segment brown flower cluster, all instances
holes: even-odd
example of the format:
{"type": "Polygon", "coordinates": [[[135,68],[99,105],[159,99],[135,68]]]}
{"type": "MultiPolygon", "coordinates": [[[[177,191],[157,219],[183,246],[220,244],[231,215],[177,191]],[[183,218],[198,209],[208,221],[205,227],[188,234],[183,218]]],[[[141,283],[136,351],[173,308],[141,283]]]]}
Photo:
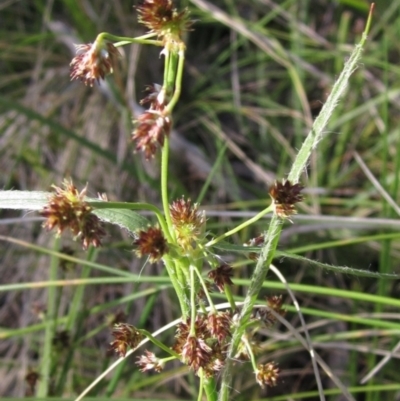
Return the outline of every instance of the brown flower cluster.
{"type": "Polygon", "coordinates": [[[166,136],[169,136],[172,125],[172,121],[170,116],[164,116],[161,111],[149,109],[142,114],[135,121],[136,127],[132,135],[132,140],[136,142],[135,151],[140,151],[144,153],[146,159],[148,160],[154,156],[158,148],[159,147],[163,147],[166,136]]]}
{"type": "Polygon", "coordinates": [[[68,227],[76,238],[81,237],[83,249],[87,249],[90,244],[96,247],[101,246],[101,238],[106,234],[100,221],[97,216],[91,213],[92,209],[85,200],[87,185],[80,193],[70,180],[63,181],[63,189],[54,185],[52,187],[56,192],[51,195],[48,203],[40,213],[43,216],[47,219],[42,226],[50,230],[56,228],[58,236],[68,227]]]}
{"type": "Polygon", "coordinates": [[[279,368],[277,366],[274,362],[270,362],[266,364],[259,364],[255,373],[256,375],[256,379],[259,385],[263,388],[266,386],[272,387],[276,386],[278,377],[280,372],[279,368]]]}
{"type": "Polygon", "coordinates": [[[154,353],[150,352],[147,350],[145,350],[145,354],[138,357],[138,361],[136,363],[139,367],[140,371],[145,372],[145,371],[154,370],[159,373],[159,372],[163,370],[164,366],[164,365],[163,361],[156,357],[154,353]]]}
{"type": "Polygon", "coordinates": [[[295,204],[302,201],[304,197],[300,193],[304,187],[300,183],[293,184],[287,180],[282,182],[278,181],[270,188],[269,193],[274,202],[275,212],[279,218],[288,218],[292,215],[297,213],[295,208],[295,204]]]}
{"type": "Polygon", "coordinates": [[[215,269],[211,270],[208,274],[208,278],[212,279],[219,290],[220,292],[224,292],[224,289],[225,285],[233,285],[233,283],[231,279],[232,276],[233,278],[233,269],[230,265],[226,264],[221,265],[215,269]]]}
{"type": "Polygon", "coordinates": [[[77,79],[81,81],[86,85],[93,86],[94,82],[99,82],[100,79],[104,79],[106,75],[112,73],[116,65],[119,55],[117,48],[111,43],[103,40],[97,39],[94,43],[75,45],[77,53],[70,64],[71,71],[70,72],[71,80],[77,79]]]}
{"type": "Polygon", "coordinates": [[[218,312],[216,313],[211,313],[207,316],[203,314],[196,315],[195,328],[195,335],[190,334],[190,328],[191,324],[190,319],[184,322],[179,323],[177,328],[176,341],[172,349],[182,356],[182,360],[192,369],[196,372],[201,368],[207,377],[211,377],[221,370],[224,364],[228,344],[231,337],[231,315],[227,312],[218,312]]]}
{"type": "Polygon", "coordinates": [[[28,388],[25,395],[28,396],[33,396],[35,395],[36,385],[39,380],[40,380],[40,376],[39,373],[33,370],[29,370],[25,377],[25,380],[28,386],[28,388]]]}
{"type": "Polygon", "coordinates": [[[283,316],[286,314],[286,310],[282,307],[283,301],[282,296],[280,295],[278,296],[271,296],[266,298],[267,307],[265,308],[258,309],[254,317],[259,320],[264,324],[269,327],[276,323],[277,319],[276,314],[283,316]],[[271,310],[274,312],[276,313],[272,313],[271,310]]]}
{"type": "Polygon", "coordinates": [[[134,241],[134,245],[137,246],[136,254],[140,257],[144,257],[142,256],[148,255],[151,263],[156,262],[161,259],[164,254],[168,253],[168,247],[167,242],[165,238],[161,229],[157,227],[150,227],[145,231],[139,231],[138,238],[134,241]]]}
{"type": "Polygon", "coordinates": [[[180,12],[179,13],[175,7],[174,9],[172,0],[144,0],[143,4],[137,7],[139,18],[138,17],[139,22],[143,24],[152,32],[156,33],[158,37],[162,40],[165,47],[169,49],[173,49],[182,42],[181,40],[182,34],[190,28],[193,22],[189,18],[189,11],[186,9],[180,12]]]}
{"type": "Polygon", "coordinates": [[[175,201],[170,205],[170,211],[171,217],[176,233],[177,240],[181,247],[186,251],[190,251],[196,247],[196,243],[204,238],[205,230],[205,226],[206,220],[204,211],[198,211],[198,204],[192,204],[190,199],[186,200],[183,197],[175,201]]]}
{"type": "Polygon", "coordinates": [[[141,341],[142,341],[144,337],[142,333],[133,326],[126,323],[120,323],[115,325],[112,334],[114,338],[114,341],[110,343],[110,349],[114,350],[118,353],[120,357],[125,357],[128,347],[132,349],[136,348],[141,341]]]}

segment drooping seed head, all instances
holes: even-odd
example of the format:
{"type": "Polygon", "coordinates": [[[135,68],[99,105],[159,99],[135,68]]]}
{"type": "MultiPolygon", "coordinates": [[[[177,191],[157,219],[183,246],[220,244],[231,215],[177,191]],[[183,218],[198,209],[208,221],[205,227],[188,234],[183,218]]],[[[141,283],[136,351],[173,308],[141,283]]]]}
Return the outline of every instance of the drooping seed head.
{"type": "Polygon", "coordinates": [[[70,74],[72,80],[76,79],[81,81],[86,85],[93,86],[96,81],[97,83],[107,75],[113,72],[120,54],[115,46],[111,43],[98,38],[94,43],[75,45],[77,54],[73,59],[70,64],[71,69],[70,74]]]}

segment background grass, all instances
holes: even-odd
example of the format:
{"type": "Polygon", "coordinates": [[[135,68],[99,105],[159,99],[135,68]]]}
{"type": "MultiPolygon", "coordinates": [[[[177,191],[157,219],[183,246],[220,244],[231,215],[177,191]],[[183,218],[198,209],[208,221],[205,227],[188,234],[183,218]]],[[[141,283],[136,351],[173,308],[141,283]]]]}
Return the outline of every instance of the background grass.
{"type": "MultiPolygon", "coordinates": [[[[283,178],[353,46],[360,38],[369,5],[367,1],[310,1],[230,0],[210,2],[194,0],[185,2],[197,22],[187,36],[187,55],[182,97],[176,109],[172,145],[170,193],[173,199],[184,195],[200,200],[208,215],[208,229],[219,235],[268,203],[267,187],[276,178],[283,178]]],[[[130,139],[132,117],[141,111],[137,105],[146,85],[161,81],[162,65],[157,48],[126,47],[119,71],[100,87],[89,88],[69,80],[69,63],[73,56],[73,43],[91,42],[102,30],[129,37],[145,32],[138,26],[131,0],[107,2],[66,0],[62,2],[40,1],[2,2],[0,46],[0,186],[5,189],[42,190],[70,175],[80,188],[88,181],[90,195],[105,191],[110,200],[159,202],[159,159],[146,163],[139,154],[133,155],[130,139]]],[[[106,352],[111,339],[109,325],[122,312],[129,323],[153,331],[180,316],[162,265],[149,265],[133,257],[129,235],[110,226],[102,249],[85,254],[67,235],[58,241],[40,229],[40,223],[31,215],[1,210],[0,234],[25,241],[17,245],[2,241],[0,273],[0,396],[19,397],[50,389],[49,395],[70,398],[79,393],[116,358],[106,352]],[[33,369],[43,375],[33,392],[24,378],[33,369]],[[48,250],[60,251],[76,259],[66,261],[48,250]],[[110,273],[100,272],[96,265],[109,266],[110,273]]],[[[389,5],[378,1],[369,41],[360,66],[304,176],[306,200],[301,206],[300,215],[285,226],[278,249],[295,253],[323,263],[383,273],[399,273],[398,213],[383,197],[383,191],[398,204],[400,159],[399,145],[400,69],[399,65],[400,1],[392,0],[389,5]],[[381,187],[368,177],[353,154],[357,152],[381,187]]],[[[298,260],[279,258],[275,262],[295,292],[316,350],[334,373],[348,387],[356,400],[395,400],[400,394],[398,363],[400,282],[333,273],[298,260]],[[359,381],[389,354],[388,361],[366,385],[359,381]]],[[[282,371],[279,385],[265,393],[255,383],[248,366],[239,367],[234,382],[238,400],[274,399],[319,399],[308,353],[284,325],[260,335],[260,361],[277,360],[282,371]]],[[[98,399],[196,399],[197,379],[178,363],[158,375],[138,373],[132,356],[90,393],[98,399]]],[[[236,265],[236,296],[240,299],[254,267],[242,255],[220,251],[226,260],[236,265]]],[[[240,233],[232,240],[239,245],[266,230],[268,221],[264,220],[251,229],[240,233]]],[[[321,373],[328,400],[345,400],[326,374],[321,373]]],[[[271,272],[262,295],[286,292],[271,272]]],[[[303,329],[287,295],[287,321],[301,333],[303,329]]],[[[172,345],[174,332],[170,330],[161,339],[172,345]]]]}

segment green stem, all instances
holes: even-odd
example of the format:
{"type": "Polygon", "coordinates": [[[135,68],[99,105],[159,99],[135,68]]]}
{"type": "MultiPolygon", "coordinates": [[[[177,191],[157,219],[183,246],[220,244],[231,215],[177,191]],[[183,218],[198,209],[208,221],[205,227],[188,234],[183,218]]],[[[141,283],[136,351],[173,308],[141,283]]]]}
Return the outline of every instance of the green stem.
{"type": "Polygon", "coordinates": [[[142,333],[145,336],[155,345],[159,348],[163,350],[169,354],[173,357],[179,360],[180,360],[180,355],[167,346],[157,339],[149,332],[146,330],[142,329],[138,329],[138,331],[142,333]]]}
{"type": "Polygon", "coordinates": [[[203,396],[204,380],[204,373],[203,369],[201,369],[200,374],[200,380],[199,391],[197,399],[197,401],[202,401],[203,396]]]}
{"type": "Polygon", "coordinates": [[[183,284],[179,279],[177,271],[180,268],[176,268],[176,266],[168,254],[163,256],[163,260],[165,264],[168,274],[173,286],[179,301],[180,305],[181,312],[184,319],[188,316],[190,312],[189,305],[189,301],[184,290],[183,284]]]}
{"type": "Polygon", "coordinates": [[[217,401],[217,396],[218,396],[217,392],[217,388],[216,383],[214,378],[208,378],[210,379],[205,379],[205,383],[204,383],[203,387],[205,391],[207,399],[207,401],[217,401]]]}
{"type": "Polygon", "coordinates": [[[258,370],[257,369],[257,366],[254,354],[251,346],[246,335],[245,335],[243,336],[242,337],[242,341],[244,344],[246,348],[247,352],[250,357],[250,360],[254,371],[258,370]]]}
{"type": "Polygon", "coordinates": [[[198,267],[193,266],[197,275],[202,286],[207,299],[210,307],[210,311],[214,313],[216,313],[216,310],[213,302],[206,285],[202,276],[197,268],[198,267]]]}
{"type": "Polygon", "coordinates": [[[226,284],[224,287],[224,289],[225,295],[229,303],[233,313],[234,312],[236,311],[236,305],[231,289],[230,285],[226,284]]]}
{"type": "Polygon", "coordinates": [[[163,46],[162,41],[156,40],[148,40],[148,38],[156,36],[156,33],[147,34],[136,38],[126,37],[117,36],[106,32],[103,32],[98,35],[96,39],[100,41],[107,40],[115,42],[113,46],[118,47],[125,45],[135,43],[139,44],[150,45],[163,46]]]}
{"type": "MultiPolygon", "coordinates": [[[[166,51],[166,66],[164,78],[164,86],[166,89],[167,98],[169,98],[175,89],[177,73],[178,54],[174,52],[166,51]]],[[[164,110],[164,115],[169,115],[171,110],[167,109],[168,105],[164,110]]]]}
{"type": "MultiPolygon", "coordinates": [[[[177,69],[174,73],[174,76],[171,76],[171,79],[174,79],[174,93],[172,98],[166,107],[164,111],[166,115],[170,114],[178,101],[181,93],[181,87],[185,58],[185,54],[184,45],[181,45],[178,54],[178,64],[177,69]]],[[[174,60],[176,64],[176,57],[174,60]]]]}
{"type": "Polygon", "coordinates": [[[165,218],[166,223],[168,228],[167,229],[172,243],[176,243],[176,239],[172,221],[169,208],[168,185],[168,171],[169,149],[169,139],[166,135],[162,150],[161,171],[161,191],[162,201],[165,218]]]}
{"type": "MultiPolygon", "coordinates": [[[[41,357],[40,378],[36,396],[43,399],[47,398],[49,387],[51,364],[52,341],[53,339],[56,321],[56,287],[48,287],[47,306],[43,349],[41,357]]],[[[54,281],[57,279],[57,275],[59,263],[59,259],[56,255],[52,255],[50,260],[49,281],[54,281]]],[[[59,248],[60,241],[57,237],[54,242],[54,250],[59,248]]]]}
{"type": "Polygon", "coordinates": [[[197,312],[195,300],[195,279],[194,275],[195,267],[192,263],[190,266],[190,294],[191,300],[190,298],[191,304],[190,302],[191,308],[191,323],[189,336],[194,336],[196,335],[195,324],[196,316],[197,312]]]}
{"type": "Polygon", "coordinates": [[[205,246],[205,247],[209,247],[214,245],[218,242],[229,236],[230,236],[252,224],[260,219],[268,213],[272,211],[273,209],[273,205],[271,204],[266,208],[250,219],[244,222],[238,226],[229,231],[214,239],[208,242],[205,246]]]}

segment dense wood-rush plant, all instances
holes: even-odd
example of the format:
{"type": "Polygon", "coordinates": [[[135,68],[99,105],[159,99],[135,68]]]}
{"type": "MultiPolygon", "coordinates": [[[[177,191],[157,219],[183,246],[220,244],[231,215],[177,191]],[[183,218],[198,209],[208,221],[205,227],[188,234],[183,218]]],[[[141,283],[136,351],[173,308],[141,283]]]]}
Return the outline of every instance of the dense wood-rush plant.
{"type": "MultiPolygon", "coordinates": [[[[174,108],[180,97],[186,47],[183,38],[184,33],[196,28],[187,10],[177,10],[170,0],[146,0],[136,8],[140,22],[148,28],[148,33],[137,38],[120,37],[107,33],[100,33],[93,43],[76,45],[77,54],[71,63],[71,78],[82,81],[85,85],[93,86],[118,68],[120,56],[119,48],[133,43],[161,47],[160,59],[164,62],[164,73],[161,84],[148,84],[146,97],[140,103],[148,108],[134,121],[135,127],[132,137],[136,152],[142,152],[148,161],[161,152],[161,180],[162,210],[149,203],[109,202],[105,194],[96,199],[86,197],[87,187],[79,190],[70,179],[65,179],[61,186],[53,185],[53,193],[6,191],[1,192],[0,207],[5,208],[36,210],[46,219],[43,225],[47,230],[55,230],[57,235],[69,230],[85,249],[101,246],[106,232],[104,222],[115,224],[129,231],[134,238],[133,246],[139,257],[147,256],[150,263],[163,262],[179,303],[181,315],[174,323],[176,334],[169,344],[163,343],[152,333],[121,320],[113,327],[111,347],[121,357],[117,363],[149,341],[161,349],[158,355],[145,350],[136,362],[140,370],[160,372],[168,362],[177,360],[188,366],[200,379],[198,400],[205,396],[209,400],[229,400],[230,396],[232,374],[238,361],[248,360],[255,379],[262,388],[279,384],[279,368],[277,362],[257,363],[257,343],[254,336],[260,327],[269,327],[284,316],[282,298],[278,296],[268,297],[264,306],[256,305],[257,297],[276,251],[283,223],[296,213],[296,203],[301,202],[303,185],[299,182],[311,153],[321,140],[323,131],[347,85],[350,76],[356,67],[366,40],[372,12],[372,7],[363,37],[347,61],[325,104],[298,153],[291,169],[286,177],[272,185],[265,197],[271,200],[268,206],[254,217],[219,236],[215,236],[207,228],[207,217],[200,205],[182,197],[171,201],[168,192],[169,143],[172,130],[174,108]],[[256,264],[244,303],[236,303],[231,290],[233,269],[221,254],[230,250],[243,253],[256,264]],[[234,245],[226,241],[229,237],[252,224],[271,211],[273,216],[268,228],[260,237],[250,239],[246,245],[234,245]],[[226,303],[216,304],[212,292],[213,286],[226,297],[226,303]],[[154,215],[158,224],[153,224],[137,211],[147,211],[154,215]]],[[[48,396],[48,377],[42,377],[38,387],[38,396],[48,396]]],[[[90,390],[91,386],[80,395],[79,400],[90,390]]]]}

